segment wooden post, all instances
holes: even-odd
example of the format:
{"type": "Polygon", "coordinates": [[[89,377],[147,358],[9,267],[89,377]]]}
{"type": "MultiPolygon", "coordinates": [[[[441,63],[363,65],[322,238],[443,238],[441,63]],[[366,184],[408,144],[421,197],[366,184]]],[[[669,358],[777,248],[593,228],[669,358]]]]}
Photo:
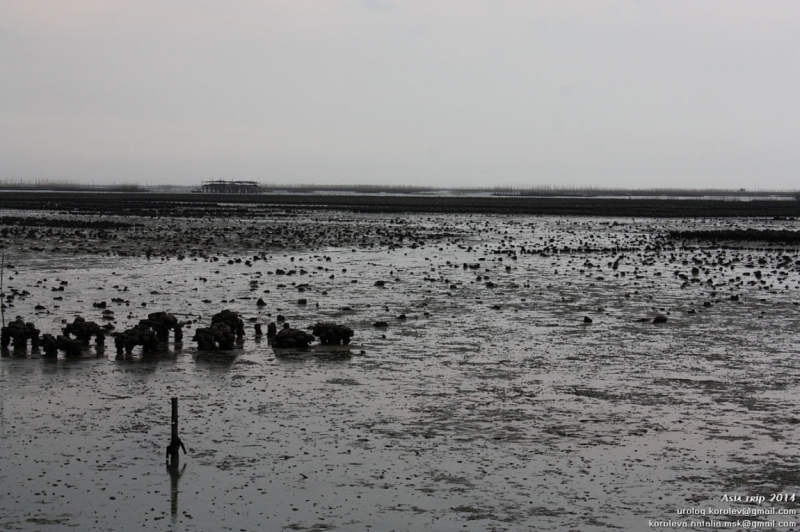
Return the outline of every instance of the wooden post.
{"type": "Polygon", "coordinates": [[[171,401],[172,412],[171,419],[172,417],[171,426],[171,441],[173,442],[178,439],[178,398],[172,398],[171,401]]]}
{"type": "Polygon", "coordinates": [[[166,455],[168,463],[169,461],[173,465],[177,466],[179,458],[179,450],[183,449],[184,454],[186,454],[186,450],[178,435],[178,398],[171,398],[172,413],[171,430],[171,441],[167,448],[166,455]]]}

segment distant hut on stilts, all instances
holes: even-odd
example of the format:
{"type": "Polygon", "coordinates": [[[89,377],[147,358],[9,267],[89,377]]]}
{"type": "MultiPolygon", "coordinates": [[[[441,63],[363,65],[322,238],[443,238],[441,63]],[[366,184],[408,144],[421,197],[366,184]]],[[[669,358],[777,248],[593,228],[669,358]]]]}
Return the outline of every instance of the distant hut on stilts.
{"type": "Polygon", "coordinates": [[[236,181],[213,180],[209,181],[203,181],[201,185],[201,192],[213,194],[254,194],[259,193],[259,183],[255,181],[236,181]]]}

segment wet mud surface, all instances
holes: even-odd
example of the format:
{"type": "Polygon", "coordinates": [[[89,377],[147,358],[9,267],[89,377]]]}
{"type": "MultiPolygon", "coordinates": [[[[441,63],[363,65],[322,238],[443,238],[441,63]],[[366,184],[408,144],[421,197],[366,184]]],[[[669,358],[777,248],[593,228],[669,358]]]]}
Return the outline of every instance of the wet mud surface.
{"type": "MultiPolygon", "coordinates": [[[[113,348],[88,347],[78,360],[8,349],[0,359],[0,529],[7,530],[492,530],[645,530],[649,519],[682,520],[677,508],[749,506],[721,501],[723,494],[799,493],[800,379],[800,255],[795,243],[693,238],[679,231],[800,231],[797,220],[570,217],[466,214],[377,214],[259,207],[258,214],[163,216],[71,214],[49,209],[1,210],[0,244],[5,255],[6,324],[17,315],[54,335],[77,315],[124,331],[152,312],[167,311],[189,322],[182,345],[169,342],[155,357],[117,356],[113,348]],[[317,322],[339,322],[354,330],[351,345],[277,351],[254,335],[254,325],[274,321],[279,313],[294,327],[307,330],[317,322]],[[239,312],[247,325],[245,343],[231,352],[198,352],[191,335],[224,308],[239,312]],[[165,466],[171,396],[180,398],[180,435],[188,450],[177,469],[165,466]]],[[[798,508],[800,499],[763,506],[798,508]]]]}

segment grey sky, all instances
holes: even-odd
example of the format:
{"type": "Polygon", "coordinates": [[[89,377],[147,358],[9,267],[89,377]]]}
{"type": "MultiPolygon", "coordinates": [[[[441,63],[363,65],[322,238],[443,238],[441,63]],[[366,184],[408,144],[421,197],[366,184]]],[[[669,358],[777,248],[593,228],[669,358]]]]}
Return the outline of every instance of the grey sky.
{"type": "Polygon", "coordinates": [[[97,183],[118,182],[193,184],[212,177],[268,182],[418,184],[437,186],[548,185],[632,187],[800,188],[800,2],[759,0],[572,1],[384,0],[323,1],[187,0],[0,0],[0,179],[63,179],[97,183]]]}

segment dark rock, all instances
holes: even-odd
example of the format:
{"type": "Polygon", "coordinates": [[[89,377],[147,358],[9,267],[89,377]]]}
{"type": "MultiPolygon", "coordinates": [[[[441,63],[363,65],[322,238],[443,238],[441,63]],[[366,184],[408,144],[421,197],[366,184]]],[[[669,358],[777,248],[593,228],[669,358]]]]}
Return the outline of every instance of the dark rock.
{"type": "Polygon", "coordinates": [[[233,349],[236,339],[236,335],[229,325],[221,322],[217,322],[206,328],[198,328],[195,332],[193,339],[198,343],[198,350],[203,351],[208,351],[220,349],[233,349]]]}
{"type": "Polygon", "coordinates": [[[175,333],[175,341],[179,343],[182,339],[182,329],[183,323],[179,322],[177,318],[173,315],[165,312],[148,313],[148,320],[140,320],[140,324],[151,328],[156,334],[160,342],[167,342],[169,338],[169,331],[172,329],[175,333]]]}
{"type": "Polygon", "coordinates": [[[49,334],[43,334],[41,343],[45,356],[52,357],[56,357],[58,350],[56,339],[53,335],[49,334]]]}
{"type": "Polygon", "coordinates": [[[233,349],[235,342],[244,340],[244,323],[237,313],[226,309],[212,316],[211,326],[197,329],[193,338],[198,344],[198,350],[204,351],[222,349],[222,350],[233,349]]]}
{"type": "Polygon", "coordinates": [[[86,321],[83,317],[77,316],[71,324],[67,324],[62,330],[64,337],[69,338],[73,335],[81,344],[85,345],[89,344],[91,337],[94,336],[97,345],[104,345],[105,337],[105,330],[94,321],[86,321]]]}
{"type": "Polygon", "coordinates": [[[120,333],[114,333],[114,342],[118,356],[124,353],[128,355],[132,354],[133,348],[141,344],[143,356],[152,354],[156,351],[159,342],[157,334],[148,326],[141,322],[135,326],[120,333]]]}
{"type": "Polygon", "coordinates": [[[593,321],[590,317],[586,316],[583,319],[583,323],[588,324],[594,323],[593,322],[593,321]]]}
{"type": "Polygon", "coordinates": [[[667,322],[668,318],[664,315],[662,314],[658,314],[653,320],[653,324],[658,324],[667,322]]]}
{"type": "Polygon", "coordinates": [[[320,341],[322,345],[344,345],[349,344],[350,340],[354,333],[354,331],[350,328],[342,325],[325,322],[315,324],[312,331],[313,335],[319,337],[320,341]]]}
{"type": "Polygon", "coordinates": [[[7,348],[12,341],[15,350],[21,350],[26,349],[28,340],[31,340],[32,347],[35,348],[39,346],[39,335],[40,331],[30,322],[25,322],[21,317],[17,317],[7,325],[0,330],[0,344],[3,348],[7,348]]]}
{"type": "Polygon", "coordinates": [[[307,347],[315,340],[313,335],[297,329],[285,328],[278,332],[273,341],[273,347],[278,348],[303,348],[307,347]]]}
{"type": "Polygon", "coordinates": [[[237,341],[243,339],[244,335],[244,323],[237,313],[226,309],[212,316],[212,325],[219,323],[226,324],[234,333],[237,341]]]}
{"type": "Polygon", "coordinates": [[[388,322],[386,321],[377,321],[373,323],[374,328],[375,327],[382,328],[388,327],[388,322]]]}
{"type": "Polygon", "coordinates": [[[42,346],[46,357],[56,357],[59,350],[65,351],[65,356],[69,358],[75,358],[81,356],[82,347],[81,342],[75,339],[71,339],[61,335],[54,337],[50,334],[44,334],[42,337],[42,346]]]}

